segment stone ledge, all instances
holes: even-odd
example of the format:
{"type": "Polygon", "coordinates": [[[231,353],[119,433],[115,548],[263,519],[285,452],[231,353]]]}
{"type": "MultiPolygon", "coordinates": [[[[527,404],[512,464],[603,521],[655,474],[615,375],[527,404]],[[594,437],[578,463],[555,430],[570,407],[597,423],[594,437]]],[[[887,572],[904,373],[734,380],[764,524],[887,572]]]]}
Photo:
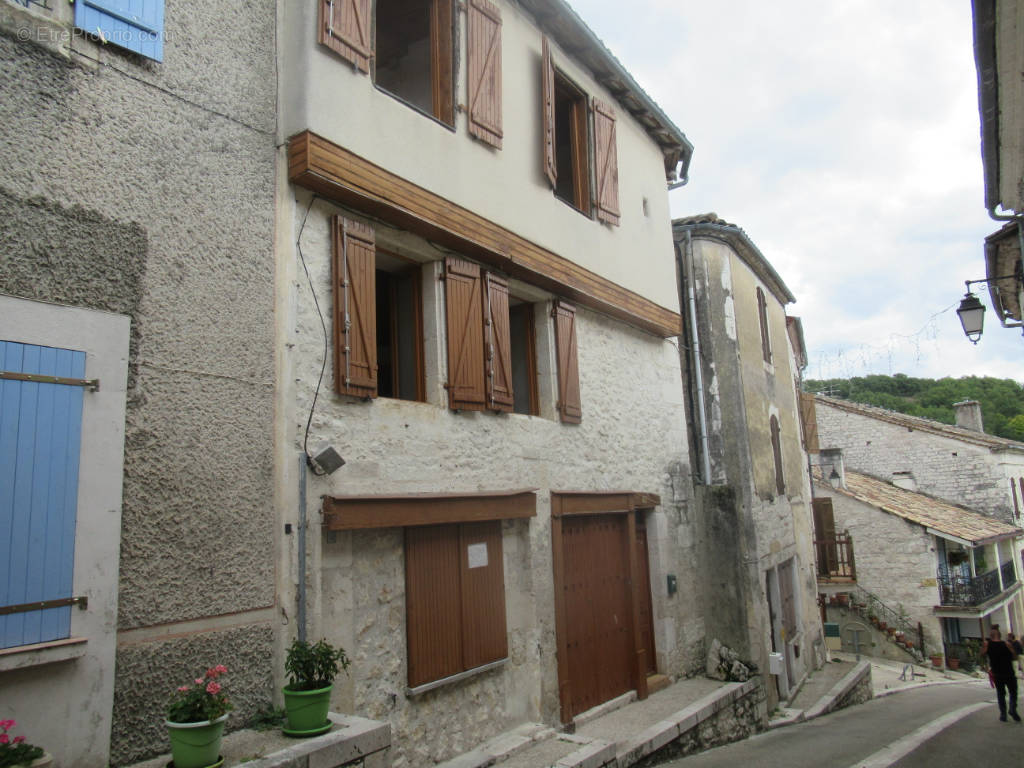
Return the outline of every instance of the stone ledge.
{"type": "Polygon", "coordinates": [[[827,693],[808,709],[804,712],[804,718],[808,720],[828,713],[835,709],[837,702],[856,688],[866,678],[870,679],[871,671],[871,666],[868,661],[862,660],[827,693]]]}
{"type": "Polygon", "coordinates": [[[555,763],[556,768],[600,768],[616,761],[616,744],[596,739],[590,743],[573,752],[555,763]]]}
{"type": "MultiPolygon", "coordinates": [[[[305,739],[265,757],[246,762],[246,768],[336,768],[387,750],[391,743],[391,731],[390,724],[349,715],[340,715],[332,712],[328,715],[330,720],[337,728],[321,736],[305,739]]],[[[381,758],[378,764],[387,765],[386,759],[381,758]]]]}

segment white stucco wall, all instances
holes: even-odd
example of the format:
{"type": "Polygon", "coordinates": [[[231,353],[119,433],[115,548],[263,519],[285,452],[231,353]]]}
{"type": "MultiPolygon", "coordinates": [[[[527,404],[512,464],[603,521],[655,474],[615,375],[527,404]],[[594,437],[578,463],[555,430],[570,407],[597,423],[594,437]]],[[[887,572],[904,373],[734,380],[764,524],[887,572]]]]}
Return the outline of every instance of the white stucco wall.
{"type": "MultiPolygon", "coordinates": [[[[423,273],[427,403],[378,398],[368,403],[333,394],[330,358],[312,422],[309,445],[312,454],[330,443],[348,462],[332,476],[309,478],[310,552],[310,635],[342,644],[355,661],[349,675],[338,680],[334,705],[341,710],[391,721],[396,735],[394,765],[427,765],[466,750],[505,729],[528,720],[558,723],[558,710],[549,493],[554,490],[632,490],[659,493],[663,504],[648,518],[658,670],[675,676],[702,666],[703,626],[692,585],[697,578],[692,527],[686,511],[690,472],[681,462],[686,454],[686,422],[676,341],[661,339],[584,309],[576,311],[583,424],[567,425],[557,421],[550,297],[537,289],[514,284],[511,289],[538,303],[536,328],[541,415],[452,412],[447,407],[443,284],[437,280],[440,253],[421,239],[380,226],[377,240],[414,258],[434,260],[423,273]],[[325,495],[494,490],[537,487],[537,518],[504,523],[503,541],[510,659],[503,668],[417,697],[406,698],[404,572],[402,529],[330,534],[320,532],[320,499],[325,495]],[[678,576],[680,592],[668,597],[665,576],[678,576]]],[[[323,354],[323,333],[297,253],[281,267],[284,289],[279,299],[281,362],[286,384],[277,397],[284,416],[282,522],[295,520],[294,474],[323,354]]],[[[359,216],[317,199],[301,234],[301,247],[330,332],[330,215],[359,216]]],[[[295,537],[284,537],[282,557],[283,615],[294,617],[295,537]]],[[[290,222],[293,244],[310,198],[301,190],[290,222]]]]}
{"type": "MultiPolygon", "coordinates": [[[[373,81],[316,41],[316,2],[285,3],[280,34],[282,77],[279,141],[307,129],[423,187],[668,308],[678,311],[664,163],[660,149],[641,127],[588,72],[551,42],[554,65],[588,94],[615,106],[621,226],[613,227],[588,218],[554,196],[542,171],[541,88],[540,78],[542,34],[522,8],[507,2],[498,2],[502,15],[503,149],[497,151],[469,137],[465,112],[457,112],[454,131],[374,86],[373,81]]],[[[466,105],[465,14],[458,13],[456,101],[466,105]]]]}
{"type": "Polygon", "coordinates": [[[71,647],[57,642],[0,651],[0,697],[5,717],[19,721],[16,733],[53,754],[59,766],[106,767],[110,742],[115,663],[125,415],[130,318],[122,315],[40,303],[0,295],[0,336],[3,340],[86,352],[86,379],[100,379],[100,389],[84,393],[72,595],[88,597],[88,608],[72,607],[70,637],[81,641],[71,647]]]}

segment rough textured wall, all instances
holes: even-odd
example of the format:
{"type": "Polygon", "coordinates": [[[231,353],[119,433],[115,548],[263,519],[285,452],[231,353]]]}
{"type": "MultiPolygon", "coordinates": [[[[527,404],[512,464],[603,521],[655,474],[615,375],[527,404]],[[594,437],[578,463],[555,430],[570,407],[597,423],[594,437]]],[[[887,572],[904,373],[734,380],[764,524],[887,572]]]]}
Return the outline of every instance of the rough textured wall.
{"type": "Polygon", "coordinates": [[[264,625],[235,628],[217,632],[196,634],[181,638],[121,647],[117,655],[117,678],[115,686],[111,763],[120,766],[170,749],[165,725],[167,701],[177,686],[188,684],[212,666],[223,663],[229,671],[222,681],[235,708],[228,720],[229,729],[240,727],[245,720],[271,704],[270,693],[266,685],[266,652],[272,641],[272,626],[264,625]]]}
{"type": "MultiPolygon", "coordinates": [[[[43,300],[123,312],[132,317],[120,570],[119,625],[122,630],[195,619],[188,631],[203,631],[205,617],[262,607],[274,603],[272,474],[274,126],[275,122],[274,1],[260,0],[239,14],[234,3],[219,1],[167,4],[165,62],[157,63],[70,34],[54,51],[23,41],[31,20],[5,21],[0,38],[0,148],[4,160],[0,213],[4,222],[0,252],[0,291],[43,300]]],[[[121,759],[163,749],[163,739],[150,728],[136,734],[125,727],[129,711],[155,713],[178,678],[191,668],[234,652],[229,635],[213,632],[178,651],[171,643],[135,647],[119,656],[113,751],[121,759]],[[145,666],[128,662],[143,653],[145,666]]],[[[270,699],[271,647],[267,625],[250,631],[246,673],[234,685],[242,714],[250,701],[270,699]]],[[[70,22],[68,3],[50,6],[56,23],[70,22]]]]}
{"type": "Polygon", "coordinates": [[[912,471],[920,492],[935,496],[1014,524],[1012,501],[1003,470],[998,465],[1007,459],[985,448],[949,438],[837,409],[818,399],[815,405],[821,448],[843,448],[845,467],[886,480],[896,471],[912,471]]]}
{"type": "MultiPolygon", "coordinates": [[[[675,344],[580,308],[577,324],[583,423],[569,426],[549,417],[450,411],[438,401],[420,403],[381,398],[367,403],[333,395],[329,367],[312,422],[310,450],[330,442],[349,462],[329,478],[311,478],[309,499],[328,495],[537,488],[537,517],[504,525],[504,554],[510,661],[503,667],[413,698],[406,697],[403,537],[400,529],[329,535],[314,525],[310,538],[316,567],[311,580],[312,631],[340,641],[356,660],[334,699],[339,708],[391,721],[395,731],[394,766],[428,765],[468,748],[519,722],[542,719],[556,724],[558,713],[549,503],[551,490],[633,490],[659,493],[663,503],[649,521],[656,638],[660,669],[670,675],[689,673],[703,664],[695,542],[687,510],[688,468],[680,462],[687,449],[678,352],[675,344]],[[670,598],[666,592],[666,573],[679,577],[679,591],[670,598]]],[[[297,386],[291,438],[298,451],[321,364],[323,340],[320,322],[304,279],[296,289],[295,378],[297,386]]],[[[302,250],[325,312],[331,307],[328,216],[337,210],[319,201],[313,206],[302,234],[302,250]]],[[[427,336],[435,339],[444,315],[430,313],[441,290],[436,280],[426,280],[437,295],[424,298],[427,336]]],[[[551,361],[544,358],[551,319],[538,322],[539,377],[552,377],[551,361]]],[[[410,243],[437,258],[436,250],[424,243],[410,243]]],[[[426,389],[445,397],[435,379],[426,389]]]]}
{"type": "Polygon", "coordinates": [[[897,613],[901,606],[914,624],[921,621],[925,634],[926,645],[930,650],[941,646],[941,627],[932,610],[939,601],[939,592],[935,583],[937,563],[933,538],[920,526],[889,514],[830,489],[826,492],[819,483],[819,494],[832,498],[836,531],[849,530],[855,551],[858,584],[875,595],[897,613]]]}

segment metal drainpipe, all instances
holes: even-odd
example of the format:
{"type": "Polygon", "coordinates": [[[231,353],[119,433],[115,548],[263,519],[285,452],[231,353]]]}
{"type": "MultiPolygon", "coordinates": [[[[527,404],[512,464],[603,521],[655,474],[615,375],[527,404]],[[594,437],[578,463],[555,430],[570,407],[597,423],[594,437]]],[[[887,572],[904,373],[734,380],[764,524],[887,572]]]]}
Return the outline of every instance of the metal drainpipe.
{"type": "Polygon", "coordinates": [[[701,453],[701,462],[702,478],[705,484],[711,485],[711,472],[705,398],[704,393],[700,343],[697,323],[695,289],[695,275],[693,267],[692,237],[690,230],[685,230],[684,251],[683,258],[687,276],[687,288],[691,333],[691,347],[693,352],[696,392],[698,404],[699,438],[701,453]]]}
{"type": "Polygon", "coordinates": [[[298,601],[297,612],[298,638],[301,642],[306,640],[306,604],[307,600],[306,587],[306,559],[307,497],[306,487],[307,483],[307,457],[304,453],[299,459],[299,509],[298,538],[298,569],[299,573],[298,586],[298,601]]]}

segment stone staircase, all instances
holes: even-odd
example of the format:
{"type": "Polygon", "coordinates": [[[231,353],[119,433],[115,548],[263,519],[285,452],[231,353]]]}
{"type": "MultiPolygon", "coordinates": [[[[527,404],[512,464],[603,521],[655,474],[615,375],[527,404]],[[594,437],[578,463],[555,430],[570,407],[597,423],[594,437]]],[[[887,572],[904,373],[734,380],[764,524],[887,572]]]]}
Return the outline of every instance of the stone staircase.
{"type": "MultiPolygon", "coordinates": [[[[924,639],[921,625],[913,623],[904,615],[888,606],[875,595],[859,585],[852,585],[847,592],[832,595],[827,606],[830,621],[838,619],[841,626],[851,627],[851,618],[867,630],[870,642],[877,650],[871,655],[882,655],[897,661],[924,663],[928,649],[924,648],[924,639]]],[[[845,646],[847,634],[841,630],[845,646]]],[[[860,644],[867,646],[866,637],[860,644]]]]}

